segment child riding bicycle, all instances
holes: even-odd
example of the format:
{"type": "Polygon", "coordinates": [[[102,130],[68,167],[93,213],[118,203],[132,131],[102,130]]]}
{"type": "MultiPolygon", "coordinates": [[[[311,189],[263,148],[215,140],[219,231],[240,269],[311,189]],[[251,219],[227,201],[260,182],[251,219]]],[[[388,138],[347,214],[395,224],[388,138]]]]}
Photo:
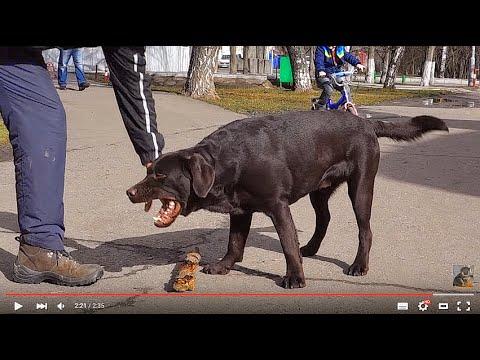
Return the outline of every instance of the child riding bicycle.
{"type": "Polygon", "coordinates": [[[333,83],[330,79],[331,75],[342,71],[341,67],[346,62],[354,66],[361,71],[364,71],[365,67],[360,62],[360,60],[350,53],[345,50],[344,46],[317,46],[315,53],[315,74],[317,85],[320,89],[323,89],[321,96],[317,101],[317,104],[321,107],[325,107],[331,96],[334,90],[342,91],[342,87],[338,85],[335,81],[333,83]]]}

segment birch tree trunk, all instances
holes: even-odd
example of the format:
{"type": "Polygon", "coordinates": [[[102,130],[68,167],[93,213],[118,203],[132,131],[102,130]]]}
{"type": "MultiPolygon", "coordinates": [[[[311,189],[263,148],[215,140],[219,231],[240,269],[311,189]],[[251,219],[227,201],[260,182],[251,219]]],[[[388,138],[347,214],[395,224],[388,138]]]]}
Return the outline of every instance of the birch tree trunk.
{"type": "Polygon", "coordinates": [[[315,79],[315,54],[316,46],[310,46],[310,62],[309,66],[310,76],[311,79],[315,79]]]}
{"type": "Polygon", "coordinates": [[[312,89],[311,79],[310,77],[308,64],[306,60],[306,55],[305,50],[303,46],[288,46],[287,48],[290,58],[292,69],[294,84],[294,91],[301,92],[307,91],[312,89]]]}
{"type": "Polygon", "coordinates": [[[470,62],[470,69],[468,79],[468,86],[473,86],[473,81],[475,77],[475,46],[472,46],[470,62]]]}
{"type": "Polygon", "coordinates": [[[368,61],[367,65],[368,67],[366,77],[366,82],[372,84],[374,83],[375,69],[375,60],[374,56],[375,52],[375,47],[371,45],[368,49],[368,61]]]}
{"type": "Polygon", "coordinates": [[[236,46],[230,46],[230,74],[236,74],[237,72],[237,65],[236,46]]]}
{"type": "Polygon", "coordinates": [[[439,73],[440,78],[444,78],[446,66],[447,52],[448,47],[447,46],[443,46],[442,51],[441,61],[440,68],[440,75],[439,73]]]}
{"type": "Polygon", "coordinates": [[[391,51],[389,47],[387,47],[386,53],[383,64],[381,77],[380,79],[380,83],[383,84],[385,83],[386,76],[387,74],[390,61],[390,51],[391,51]]]}
{"type": "Polygon", "coordinates": [[[430,84],[430,85],[434,85],[435,81],[435,74],[436,62],[434,61],[432,61],[431,71],[430,84]]]}
{"type": "Polygon", "coordinates": [[[405,48],[404,46],[397,46],[392,49],[391,54],[391,59],[389,62],[388,70],[386,76],[384,86],[384,88],[395,88],[395,81],[399,63],[400,63],[402,57],[404,52],[405,48]]]}
{"type": "Polygon", "coordinates": [[[189,68],[187,75],[187,80],[185,84],[184,91],[185,95],[195,98],[204,97],[209,97],[218,98],[215,88],[214,79],[214,74],[218,61],[218,56],[220,48],[219,46],[193,46],[191,56],[189,68]]]}
{"type": "MultiPolygon", "coordinates": [[[[454,65],[455,63],[455,51],[451,51],[451,60],[454,65]]],[[[453,76],[451,77],[456,78],[456,67],[453,67],[453,76]]]]}
{"type": "Polygon", "coordinates": [[[424,64],[421,83],[420,82],[420,86],[426,87],[430,85],[431,73],[433,58],[435,47],[436,46],[429,46],[427,50],[425,63],[424,64]]]}

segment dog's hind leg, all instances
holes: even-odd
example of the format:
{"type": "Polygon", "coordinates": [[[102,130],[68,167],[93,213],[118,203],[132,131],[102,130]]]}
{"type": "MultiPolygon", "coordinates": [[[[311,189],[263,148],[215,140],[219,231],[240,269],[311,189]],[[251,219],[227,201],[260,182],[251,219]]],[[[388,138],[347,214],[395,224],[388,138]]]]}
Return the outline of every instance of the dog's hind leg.
{"type": "Polygon", "coordinates": [[[236,262],[241,262],[243,259],[243,255],[246,242],[250,229],[252,217],[252,213],[237,215],[230,215],[230,230],[227,254],[223,258],[223,259],[216,263],[207,265],[203,268],[203,272],[210,274],[218,274],[222,275],[227,274],[236,262]]]}
{"type": "Polygon", "coordinates": [[[348,193],[352,203],[359,231],[359,242],[357,254],[353,263],[347,270],[347,275],[359,276],[364,275],[368,272],[369,254],[372,242],[372,233],[370,227],[370,219],[375,177],[378,165],[378,160],[376,166],[365,169],[360,169],[352,175],[348,182],[348,193]]]}
{"type": "Polygon", "coordinates": [[[316,226],[315,231],[312,237],[308,243],[300,249],[302,256],[312,256],[316,254],[319,248],[321,243],[325,236],[330,219],[330,214],[328,206],[328,200],[335,189],[329,188],[325,188],[320,190],[314,191],[309,194],[311,203],[315,211],[316,217],[316,226]]]}

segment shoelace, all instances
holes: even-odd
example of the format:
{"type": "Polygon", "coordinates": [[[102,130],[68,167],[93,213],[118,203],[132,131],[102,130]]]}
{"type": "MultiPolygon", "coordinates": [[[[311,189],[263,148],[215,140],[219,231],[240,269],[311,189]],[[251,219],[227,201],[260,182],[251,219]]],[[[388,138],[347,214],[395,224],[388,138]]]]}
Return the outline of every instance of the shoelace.
{"type": "MultiPolygon", "coordinates": [[[[75,267],[78,264],[69,253],[65,250],[56,250],[51,252],[56,256],[57,267],[58,266],[59,260],[63,257],[65,257],[67,261],[71,264],[71,267],[75,267]]],[[[15,239],[16,241],[21,242],[22,242],[22,240],[20,236],[16,236],[15,239]]]]}
{"type": "Polygon", "coordinates": [[[54,253],[56,257],[57,265],[58,267],[59,260],[63,257],[65,257],[69,264],[70,262],[71,266],[71,267],[75,267],[77,264],[77,263],[70,254],[65,250],[61,250],[63,251],[56,250],[54,253]]]}

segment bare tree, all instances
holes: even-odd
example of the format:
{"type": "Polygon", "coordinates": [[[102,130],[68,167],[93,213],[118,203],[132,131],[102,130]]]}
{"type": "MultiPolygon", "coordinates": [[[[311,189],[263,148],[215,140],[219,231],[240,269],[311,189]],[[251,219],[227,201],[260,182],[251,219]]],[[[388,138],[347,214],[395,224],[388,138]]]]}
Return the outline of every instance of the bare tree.
{"type": "Polygon", "coordinates": [[[429,46],[427,49],[426,55],[426,59],[424,65],[422,76],[422,79],[420,85],[426,87],[430,85],[433,57],[435,49],[435,46],[429,46]]]}
{"type": "Polygon", "coordinates": [[[405,48],[404,46],[397,46],[392,48],[391,53],[390,55],[391,59],[389,63],[387,74],[385,79],[384,88],[395,88],[395,81],[399,63],[400,63],[402,57],[404,52],[405,48]]]}
{"type": "Polygon", "coordinates": [[[255,46],[248,46],[247,49],[247,59],[248,57],[247,64],[248,62],[247,69],[249,74],[255,74],[258,72],[257,55],[257,47],[255,46]]]}
{"type": "Polygon", "coordinates": [[[386,50],[385,55],[383,60],[382,75],[381,73],[380,83],[384,85],[385,81],[387,74],[389,66],[390,60],[390,55],[391,51],[390,47],[387,46],[385,52],[386,50]]]}
{"type": "Polygon", "coordinates": [[[265,46],[256,46],[256,51],[254,65],[256,69],[256,73],[259,74],[263,74],[264,70],[265,50],[265,46]]]}
{"type": "Polygon", "coordinates": [[[366,80],[367,83],[374,83],[375,69],[375,46],[369,46],[368,51],[368,68],[365,80],[366,80]]]}
{"type": "Polygon", "coordinates": [[[215,88],[214,79],[214,73],[217,66],[220,47],[218,46],[193,46],[192,49],[190,63],[184,90],[185,95],[196,98],[203,97],[209,97],[218,98],[215,88]]]}
{"type": "Polygon", "coordinates": [[[435,74],[436,64],[435,60],[433,60],[431,65],[430,80],[430,85],[434,85],[435,81],[435,74]]]}
{"type": "Polygon", "coordinates": [[[230,46],[230,74],[236,74],[237,72],[237,65],[236,46],[230,46]]]}
{"type": "Polygon", "coordinates": [[[473,86],[473,82],[475,78],[475,46],[472,46],[471,49],[470,65],[470,69],[468,79],[468,86],[473,86]]]}
{"type": "Polygon", "coordinates": [[[311,90],[312,88],[311,80],[309,72],[309,67],[306,59],[306,55],[305,50],[303,46],[286,46],[289,54],[293,72],[294,88],[295,91],[300,92],[311,90]]]}
{"type": "Polygon", "coordinates": [[[314,79],[315,77],[315,54],[316,46],[310,46],[310,59],[309,70],[311,79],[314,79]]]}
{"type": "MultiPolygon", "coordinates": [[[[451,78],[460,78],[465,79],[470,76],[470,67],[472,51],[472,46],[448,46],[448,53],[445,60],[445,64],[444,77],[451,78]]],[[[478,48],[476,48],[476,56],[478,56],[478,48]]]]}
{"type": "Polygon", "coordinates": [[[243,73],[246,74],[250,74],[249,63],[250,46],[243,46],[243,73]]]}
{"type": "Polygon", "coordinates": [[[421,76],[426,57],[425,53],[427,47],[423,46],[406,46],[402,59],[402,61],[399,67],[398,71],[402,73],[409,74],[415,76],[419,75],[421,76]]]}
{"type": "Polygon", "coordinates": [[[447,52],[448,48],[447,46],[443,46],[442,51],[440,68],[440,72],[439,77],[444,79],[446,66],[447,52]]]}
{"type": "MultiPolygon", "coordinates": [[[[441,46],[435,48],[430,74],[430,78],[435,75],[439,77],[467,79],[471,75],[470,67],[472,51],[471,46],[441,46]],[[439,68],[437,72],[434,67],[439,68]],[[436,66],[432,66],[434,61],[436,66]],[[442,57],[444,64],[442,66],[442,57]]],[[[401,62],[398,66],[397,72],[399,73],[422,77],[428,52],[426,46],[406,46],[402,58],[401,62]]],[[[378,63],[388,64],[388,56],[384,46],[379,46],[375,48],[375,61],[378,63]]],[[[480,55],[480,47],[477,46],[475,51],[477,62],[480,55]]],[[[383,73],[387,72],[384,69],[383,73]]]]}

